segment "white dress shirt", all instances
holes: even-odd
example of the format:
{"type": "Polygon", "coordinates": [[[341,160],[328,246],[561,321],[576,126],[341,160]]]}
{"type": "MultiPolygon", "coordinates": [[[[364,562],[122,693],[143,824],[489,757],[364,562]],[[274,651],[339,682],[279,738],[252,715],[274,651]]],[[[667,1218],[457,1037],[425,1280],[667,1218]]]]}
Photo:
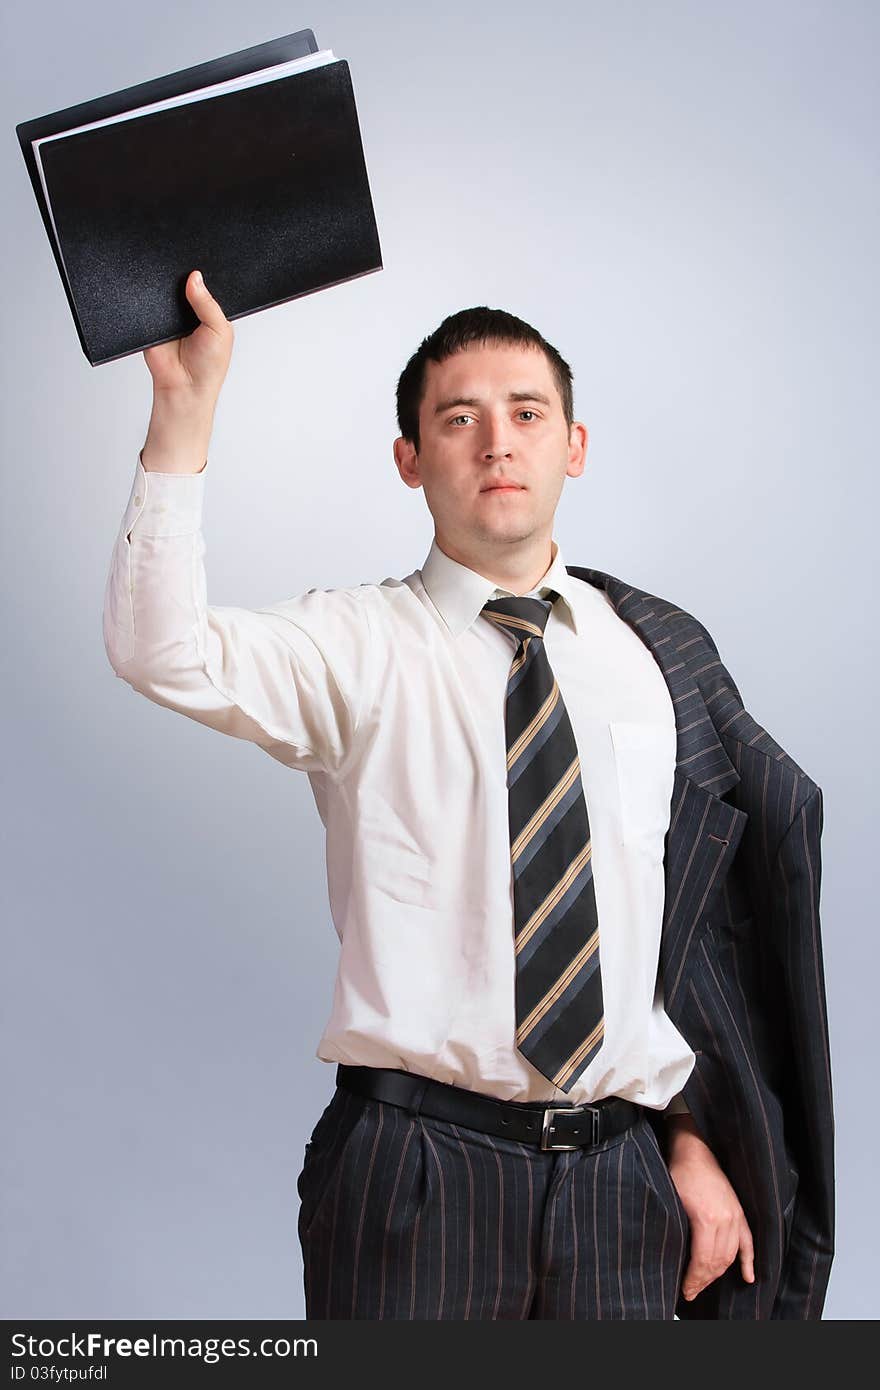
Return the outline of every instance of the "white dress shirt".
{"type": "Polygon", "coordinates": [[[186,476],[145,471],[139,459],[108,575],[103,618],[106,653],[116,674],[148,698],[234,737],[250,740],[284,765],[307,772],[325,830],[329,901],[340,949],[331,1013],[315,1053],[322,1061],[401,1069],[507,1100],[585,1102],[617,1094],[654,1109],[687,1110],[680,1093],[695,1056],[663,1009],[662,987],[655,990],[665,885],[663,860],[676,757],[676,727],[668,686],[648,647],[615,612],[603,591],[568,574],[555,540],[551,565],[532,595],[557,590],[543,640],[575,733],[591,831],[605,1025],[603,1046],[568,1094],[553,1085],[515,1048],[515,962],[504,713],[513,642],[480,612],[487,600],[510,592],[445,555],[433,541],[424,565],[404,578],[306,593],[259,610],[207,606],[201,516],[207,469],[186,476]]]}

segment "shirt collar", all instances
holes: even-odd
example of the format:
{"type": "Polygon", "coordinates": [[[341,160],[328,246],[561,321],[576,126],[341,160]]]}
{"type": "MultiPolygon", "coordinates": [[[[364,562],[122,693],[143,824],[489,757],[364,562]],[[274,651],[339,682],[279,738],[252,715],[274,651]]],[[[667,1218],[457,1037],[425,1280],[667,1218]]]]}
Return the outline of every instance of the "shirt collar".
{"type": "MultiPolygon", "coordinates": [[[[496,587],[493,581],[449,557],[439,547],[435,537],[420,572],[425,589],[453,636],[458,636],[469,627],[480,614],[485,603],[495,597],[508,596],[511,591],[496,587]]],[[[562,603],[554,606],[553,612],[565,617],[576,634],[577,628],[572,579],[566,570],[561,551],[557,543],[551,539],[552,560],[548,569],[528,596],[543,597],[545,588],[553,588],[561,597],[562,603]]]]}

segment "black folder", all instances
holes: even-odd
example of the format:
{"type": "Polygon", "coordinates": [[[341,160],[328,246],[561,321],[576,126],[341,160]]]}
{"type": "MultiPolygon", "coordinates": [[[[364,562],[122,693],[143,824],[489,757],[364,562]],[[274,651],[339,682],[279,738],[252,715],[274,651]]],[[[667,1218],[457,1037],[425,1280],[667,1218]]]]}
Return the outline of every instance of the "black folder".
{"type": "Polygon", "coordinates": [[[309,29],[17,125],[16,131],[84,352],[94,366],[187,334],[199,323],[183,292],[190,270],[200,268],[209,288],[231,320],[382,268],[381,253],[348,62],[321,54],[309,29]],[[268,70],[268,79],[210,96],[201,89],[268,70]],[[188,93],[202,93],[180,104],[122,119],[123,113],[188,93]],[[270,69],[304,58],[305,68],[275,75],[270,69]],[[31,142],[58,135],[40,146],[39,163],[31,142]],[[97,121],[106,123],[76,133],[62,134],[97,121]]]}

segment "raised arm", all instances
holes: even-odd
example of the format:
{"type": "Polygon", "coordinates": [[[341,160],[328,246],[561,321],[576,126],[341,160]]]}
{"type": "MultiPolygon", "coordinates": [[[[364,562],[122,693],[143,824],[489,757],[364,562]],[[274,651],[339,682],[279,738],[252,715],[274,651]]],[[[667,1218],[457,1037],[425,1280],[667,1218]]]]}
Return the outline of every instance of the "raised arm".
{"type": "Polygon", "coordinates": [[[341,776],[357,747],[363,720],[373,698],[373,653],[369,612],[373,586],[311,591],[260,610],[208,607],[201,520],[207,458],[216,402],[231,359],[232,328],[216,302],[191,274],[186,293],[202,321],[190,337],[150,348],[144,353],[153,381],[153,412],[114,549],[105,592],[103,627],[106,653],[115,673],[141,695],[228,735],[252,741],[289,767],[341,776]]]}

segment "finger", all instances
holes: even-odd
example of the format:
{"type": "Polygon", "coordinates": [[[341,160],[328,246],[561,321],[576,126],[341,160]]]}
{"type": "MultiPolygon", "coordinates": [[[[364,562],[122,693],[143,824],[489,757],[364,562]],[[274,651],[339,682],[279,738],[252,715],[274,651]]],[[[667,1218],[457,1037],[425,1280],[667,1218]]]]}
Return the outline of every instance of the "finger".
{"type": "Polygon", "coordinates": [[[223,332],[229,324],[220,306],[209,291],[200,270],[193,270],[186,281],[186,293],[189,300],[201,321],[214,330],[223,332]]]}
{"type": "Polygon", "coordinates": [[[741,1222],[739,1251],[741,1268],[743,1277],[746,1282],[754,1282],[755,1278],[754,1269],[754,1248],[752,1234],[744,1216],[741,1222]]]}
{"type": "Polygon", "coordinates": [[[691,1251],[692,1256],[682,1282],[682,1293],[686,1299],[692,1299],[726,1270],[735,1259],[739,1248],[737,1235],[721,1225],[713,1227],[704,1227],[700,1232],[692,1232],[693,1240],[691,1251]]]}
{"type": "Polygon", "coordinates": [[[689,1300],[693,1298],[710,1282],[711,1272],[706,1250],[706,1240],[703,1236],[691,1248],[691,1257],[682,1280],[681,1290],[684,1297],[689,1300]]]}
{"type": "Polygon", "coordinates": [[[724,1272],[722,1268],[708,1266],[704,1264],[696,1265],[692,1263],[688,1266],[682,1285],[682,1293],[686,1299],[691,1300],[724,1272]]]}
{"type": "Polygon", "coordinates": [[[714,1277],[719,1277],[729,1269],[736,1261],[740,1246],[741,1230],[739,1219],[731,1221],[722,1238],[720,1231],[716,1244],[716,1264],[714,1277]]]}
{"type": "Polygon", "coordinates": [[[692,1300],[700,1290],[702,1286],[699,1277],[699,1268],[692,1259],[689,1263],[684,1275],[681,1286],[681,1290],[683,1297],[687,1300],[692,1300]]]}

